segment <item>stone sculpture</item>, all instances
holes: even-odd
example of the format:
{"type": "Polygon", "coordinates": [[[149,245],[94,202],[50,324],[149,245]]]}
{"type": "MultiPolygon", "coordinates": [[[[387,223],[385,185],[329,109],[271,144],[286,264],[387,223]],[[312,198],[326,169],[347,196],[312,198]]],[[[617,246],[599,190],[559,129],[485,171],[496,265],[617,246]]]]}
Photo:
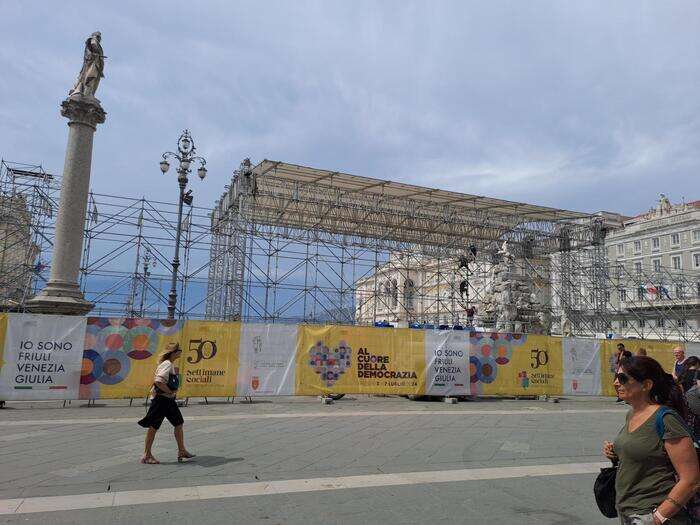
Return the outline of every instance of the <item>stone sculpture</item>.
{"type": "Polygon", "coordinates": [[[493,327],[495,331],[514,332],[546,333],[549,329],[550,322],[542,314],[543,308],[533,290],[531,280],[526,276],[518,273],[515,258],[506,240],[498,253],[501,259],[492,267],[488,287],[482,298],[479,308],[479,324],[493,327]]]}
{"type": "Polygon", "coordinates": [[[101,32],[95,32],[86,40],[84,53],[83,64],[73,89],[69,92],[69,96],[80,94],[86,96],[94,97],[101,79],[104,78],[104,60],[105,58],[101,44],[101,32]]]}

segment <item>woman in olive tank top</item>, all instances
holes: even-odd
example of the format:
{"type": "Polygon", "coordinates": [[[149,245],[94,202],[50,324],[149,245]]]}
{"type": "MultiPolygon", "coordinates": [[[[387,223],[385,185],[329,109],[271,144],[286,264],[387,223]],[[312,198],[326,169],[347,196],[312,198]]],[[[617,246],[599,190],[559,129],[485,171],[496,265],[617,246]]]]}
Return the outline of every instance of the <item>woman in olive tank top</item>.
{"type": "Polygon", "coordinates": [[[690,525],[691,521],[684,506],[696,492],[700,481],[700,472],[697,455],[691,437],[683,423],[687,410],[682,392],[670,374],[666,374],[660,364],[650,357],[637,356],[623,359],[614,383],[619,397],[631,406],[624,425],[613,443],[605,441],[602,452],[610,459],[619,461],[616,479],[616,503],[622,525],[690,525]],[[674,411],[663,415],[663,431],[660,437],[656,424],[657,412],[664,405],[674,411]]]}

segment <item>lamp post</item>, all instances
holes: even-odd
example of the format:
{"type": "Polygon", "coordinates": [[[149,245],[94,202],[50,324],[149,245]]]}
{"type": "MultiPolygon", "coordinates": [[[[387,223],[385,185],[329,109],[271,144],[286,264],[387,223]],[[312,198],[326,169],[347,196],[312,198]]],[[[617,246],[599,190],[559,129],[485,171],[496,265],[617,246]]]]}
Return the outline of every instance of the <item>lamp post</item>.
{"type": "Polygon", "coordinates": [[[185,192],[188,182],[188,176],[191,172],[191,163],[195,160],[201,164],[197,171],[200,180],[204,180],[207,171],[205,159],[195,155],[196,149],[192,138],[188,130],[184,130],[179,138],[177,152],[167,152],[162,155],[163,159],[160,163],[160,168],[163,174],[167,173],[170,167],[168,158],[174,158],[180,163],[177,169],[179,190],[178,211],[174,257],[172,263],[171,289],[168,295],[168,319],[174,319],[175,315],[177,296],[177,274],[180,263],[179,258],[179,253],[182,225],[182,216],[183,204],[192,205],[193,197],[190,190],[185,192]]]}

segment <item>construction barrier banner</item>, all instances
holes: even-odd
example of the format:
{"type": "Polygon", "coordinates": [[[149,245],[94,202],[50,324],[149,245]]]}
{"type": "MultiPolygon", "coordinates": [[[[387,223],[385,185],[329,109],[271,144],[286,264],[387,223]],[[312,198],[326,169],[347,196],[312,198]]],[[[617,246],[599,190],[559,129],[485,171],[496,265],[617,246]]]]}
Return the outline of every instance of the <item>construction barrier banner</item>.
{"type": "Polygon", "coordinates": [[[594,339],[562,338],[562,344],[564,375],[563,393],[569,395],[598,395],[601,391],[601,369],[600,358],[601,340],[594,339]]]}
{"type": "Polygon", "coordinates": [[[470,366],[472,393],[488,395],[522,395],[561,394],[563,387],[563,372],[561,339],[541,335],[489,333],[473,332],[471,336],[470,366]]]}
{"type": "Polygon", "coordinates": [[[67,317],[55,315],[30,315],[10,313],[5,316],[2,322],[4,335],[0,375],[0,400],[30,400],[75,399],[78,395],[78,388],[81,372],[82,343],[85,332],[86,319],[82,317],[67,317]]]}
{"type": "Polygon", "coordinates": [[[180,397],[211,397],[289,395],[316,395],[324,393],[406,394],[443,396],[476,395],[615,395],[613,381],[617,343],[621,342],[635,355],[643,348],[670,373],[674,365],[673,348],[683,346],[687,355],[700,356],[700,343],[684,343],[652,340],[606,340],[503,333],[342,326],[262,324],[228,322],[82,317],[10,313],[0,315],[0,400],[31,400],[137,398],[149,396],[159,355],[171,341],[179,343],[183,353],[175,364],[181,379],[180,397]]]}
{"type": "Polygon", "coordinates": [[[297,329],[297,325],[269,324],[259,324],[245,323],[241,329],[241,339],[238,370],[237,396],[294,395],[295,387],[297,329]]]}
{"type": "Polygon", "coordinates": [[[186,321],[184,329],[184,335],[181,345],[183,352],[180,362],[181,387],[177,395],[181,397],[227,397],[234,396],[236,392],[236,377],[238,369],[239,347],[241,328],[241,322],[186,321]]]}
{"type": "Polygon", "coordinates": [[[626,350],[635,355],[643,348],[648,356],[653,358],[659,362],[668,373],[672,373],[674,367],[675,359],[673,355],[673,349],[678,346],[685,348],[685,345],[678,342],[669,342],[653,340],[629,339],[612,339],[604,341],[601,347],[601,357],[602,385],[601,394],[607,396],[612,396],[616,395],[614,384],[614,375],[616,371],[616,363],[617,345],[620,343],[624,344],[626,350]]]}
{"type": "Polygon", "coordinates": [[[424,343],[426,367],[425,394],[439,396],[454,396],[470,394],[470,333],[466,331],[441,330],[443,331],[425,331],[425,345],[424,343]]]}
{"type": "Polygon", "coordinates": [[[84,348],[80,381],[80,399],[100,399],[146,397],[152,387],[155,370],[158,364],[158,356],[166,347],[169,342],[177,342],[181,344],[183,322],[172,320],[110,318],[88,317],[84,337],[84,348]]]}
{"type": "Polygon", "coordinates": [[[300,325],[297,346],[296,395],[313,395],[321,393],[408,394],[424,393],[425,385],[425,371],[424,334],[422,330],[344,326],[322,326],[300,325]]]}

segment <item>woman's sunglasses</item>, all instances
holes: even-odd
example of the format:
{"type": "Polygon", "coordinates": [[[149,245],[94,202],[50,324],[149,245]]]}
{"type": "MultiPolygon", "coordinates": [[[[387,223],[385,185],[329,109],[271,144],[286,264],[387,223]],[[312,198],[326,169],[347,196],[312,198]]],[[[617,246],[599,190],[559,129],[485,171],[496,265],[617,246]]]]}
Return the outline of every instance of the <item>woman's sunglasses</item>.
{"type": "Polygon", "coordinates": [[[615,376],[619,383],[623,385],[627,384],[630,378],[627,374],[623,373],[617,373],[615,376]]]}

